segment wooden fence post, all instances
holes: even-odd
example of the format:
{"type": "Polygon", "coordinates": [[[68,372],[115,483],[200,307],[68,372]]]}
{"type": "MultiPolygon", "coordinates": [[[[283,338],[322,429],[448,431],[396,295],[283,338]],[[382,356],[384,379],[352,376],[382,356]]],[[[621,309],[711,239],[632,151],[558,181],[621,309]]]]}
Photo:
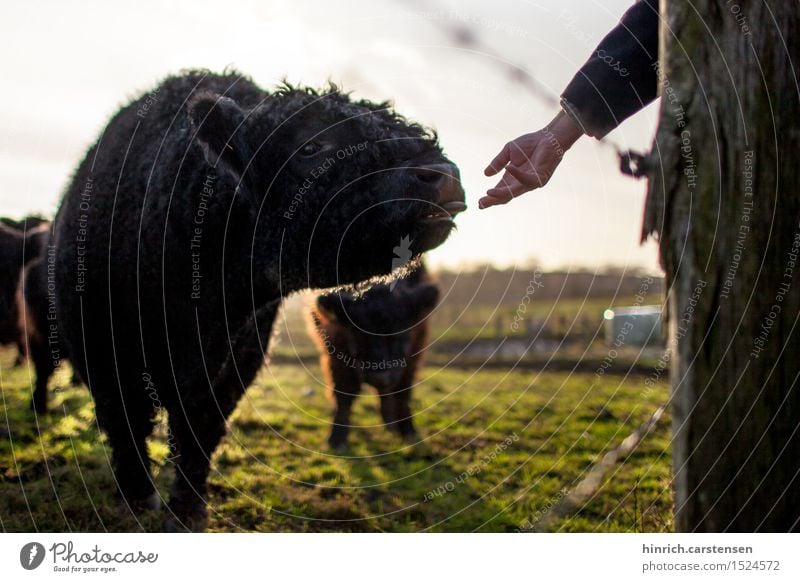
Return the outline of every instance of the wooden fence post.
{"type": "Polygon", "coordinates": [[[673,399],[675,520],[677,531],[796,531],[800,529],[800,279],[800,6],[796,0],[697,0],[690,2],[662,0],[661,61],[657,64],[662,85],[661,119],[653,155],[643,235],[660,237],[662,263],[666,271],[673,399]]]}

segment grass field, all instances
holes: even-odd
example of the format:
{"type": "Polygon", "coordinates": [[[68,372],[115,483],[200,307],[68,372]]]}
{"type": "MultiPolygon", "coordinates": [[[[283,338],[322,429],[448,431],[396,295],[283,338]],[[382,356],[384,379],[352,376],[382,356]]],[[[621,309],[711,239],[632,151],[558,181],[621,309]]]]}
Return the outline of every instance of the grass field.
{"type": "MultiPolygon", "coordinates": [[[[356,404],[350,450],[338,457],[324,447],[331,414],[317,368],[275,364],[265,368],[232,417],[231,431],[216,453],[210,480],[210,531],[499,531],[524,530],[578,482],[587,470],[645,419],[666,396],[666,384],[645,391],[643,377],[477,369],[428,366],[415,393],[416,422],[423,442],[406,446],[380,426],[375,397],[365,394],[356,404]]],[[[37,419],[28,408],[30,378],[27,366],[9,368],[11,359],[2,355],[0,417],[0,528],[5,531],[159,531],[162,515],[157,511],[135,518],[119,506],[108,460],[110,453],[95,424],[92,404],[85,387],[65,388],[52,395],[54,413],[37,419]]],[[[613,470],[598,493],[575,516],[554,521],[549,529],[563,531],[671,531],[669,420],[665,417],[639,448],[613,470]]],[[[151,445],[158,488],[166,496],[172,475],[163,425],[151,445]]],[[[67,386],[68,370],[58,371],[53,385],[67,386]]]]}

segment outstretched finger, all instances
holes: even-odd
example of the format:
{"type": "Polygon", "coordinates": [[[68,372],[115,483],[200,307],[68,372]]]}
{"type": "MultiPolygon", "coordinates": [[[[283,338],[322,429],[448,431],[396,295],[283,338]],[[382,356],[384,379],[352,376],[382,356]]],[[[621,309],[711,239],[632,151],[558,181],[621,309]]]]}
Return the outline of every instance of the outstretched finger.
{"type": "Polygon", "coordinates": [[[505,204],[515,198],[519,194],[514,194],[511,190],[507,189],[495,189],[487,191],[487,195],[479,199],[479,209],[484,209],[492,206],[505,204]]]}
{"type": "Polygon", "coordinates": [[[484,209],[488,208],[492,206],[505,204],[514,197],[510,196],[506,197],[488,196],[488,195],[479,199],[478,205],[479,209],[484,209]]]}
{"type": "Polygon", "coordinates": [[[487,191],[486,196],[479,200],[479,208],[482,209],[492,206],[504,204],[532,189],[528,186],[518,183],[510,186],[497,184],[499,185],[487,191]]]}
{"type": "Polygon", "coordinates": [[[488,176],[494,175],[504,168],[510,162],[510,151],[509,144],[506,144],[495,158],[489,164],[484,171],[485,175],[488,176]]]}

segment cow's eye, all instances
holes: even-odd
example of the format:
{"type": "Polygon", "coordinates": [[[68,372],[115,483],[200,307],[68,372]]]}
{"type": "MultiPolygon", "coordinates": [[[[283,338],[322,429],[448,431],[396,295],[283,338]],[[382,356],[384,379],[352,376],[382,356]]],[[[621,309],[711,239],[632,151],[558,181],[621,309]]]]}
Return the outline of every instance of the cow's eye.
{"type": "Polygon", "coordinates": [[[300,155],[304,157],[310,157],[315,155],[323,149],[321,144],[312,141],[305,144],[300,150],[300,155]]]}

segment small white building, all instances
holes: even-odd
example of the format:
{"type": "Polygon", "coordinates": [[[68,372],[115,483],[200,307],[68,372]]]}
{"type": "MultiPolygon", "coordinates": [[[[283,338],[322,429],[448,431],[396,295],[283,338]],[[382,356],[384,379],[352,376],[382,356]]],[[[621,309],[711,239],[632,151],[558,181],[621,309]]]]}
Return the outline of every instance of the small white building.
{"type": "Polygon", "coordinates": [[[657,305],[622,307],[607,309],[604,313],[604,322],[606,343],[618,348],[627,345],[631,346],[662,345],[664,341],[662,334],[662,306],[657,305]]]}

